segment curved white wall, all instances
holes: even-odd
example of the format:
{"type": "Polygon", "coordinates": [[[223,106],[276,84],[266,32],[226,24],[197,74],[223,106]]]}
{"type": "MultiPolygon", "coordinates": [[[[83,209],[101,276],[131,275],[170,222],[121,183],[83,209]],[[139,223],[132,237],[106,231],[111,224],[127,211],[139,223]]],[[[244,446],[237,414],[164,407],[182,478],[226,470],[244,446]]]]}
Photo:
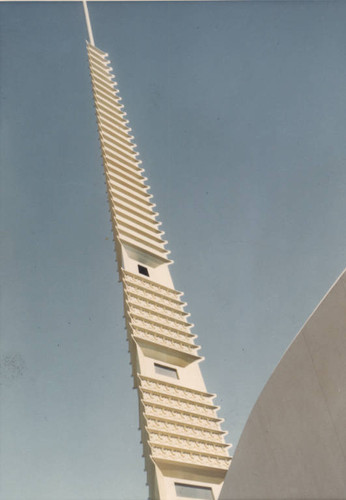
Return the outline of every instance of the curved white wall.
{"type": "Polygon", "coordinates": [[[286,352],[264,388],[251,413],[241,437],[219,500],[263,499],[268,500],[301,499],[327,500],[346,499],[346,270],[337,281],[313,313],[286,352]]]}

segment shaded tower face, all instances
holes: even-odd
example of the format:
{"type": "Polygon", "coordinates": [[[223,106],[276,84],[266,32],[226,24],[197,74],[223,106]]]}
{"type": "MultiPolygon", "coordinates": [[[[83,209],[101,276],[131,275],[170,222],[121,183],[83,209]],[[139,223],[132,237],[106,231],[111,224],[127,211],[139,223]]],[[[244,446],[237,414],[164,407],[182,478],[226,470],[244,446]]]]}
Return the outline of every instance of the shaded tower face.
{"type": "Polygon", "coordinates": [[[175,290],[169,269],[171,263],[157,216],[140,163],[117,88],[107,54],[88,42],[87,47],[100,140],[120,278],[123,284],[125,317],[135,386],[138,390],[139,404],[139,417],[149,489],[150,499],[182,499],[192,498],[214,500],[218,498],[230,461],[224,437],[216,412],[218,408],[213,403],[214,394],[207,393],[199,365],[201,360],[195,340],[196,335],[191,333],[192,324],[188,322],[181,291],[175,290]]]}

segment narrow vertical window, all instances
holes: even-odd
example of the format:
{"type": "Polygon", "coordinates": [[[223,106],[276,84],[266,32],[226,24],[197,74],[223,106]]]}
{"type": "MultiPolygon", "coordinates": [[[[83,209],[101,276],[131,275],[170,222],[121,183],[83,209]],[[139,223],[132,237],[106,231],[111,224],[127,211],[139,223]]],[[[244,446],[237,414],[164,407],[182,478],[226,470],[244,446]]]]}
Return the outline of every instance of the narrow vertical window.
{"type": "Polygon", "coordinates": [[[149,273],[148,269],[144,266],[140,265],[138,265],[138,272],[141,274],[149,277],[149,273]]]}

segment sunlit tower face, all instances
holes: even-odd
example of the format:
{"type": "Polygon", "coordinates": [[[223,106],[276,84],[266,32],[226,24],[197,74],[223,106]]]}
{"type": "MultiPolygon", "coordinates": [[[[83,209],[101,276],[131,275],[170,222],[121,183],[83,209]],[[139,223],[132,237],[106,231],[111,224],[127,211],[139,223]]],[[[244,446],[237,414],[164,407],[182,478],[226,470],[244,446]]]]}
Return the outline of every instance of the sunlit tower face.
{"type": "Polygon", "coordinates": [[[174,288],[169,267],[172,263],[157,217],[149,190],[128,123],[107,54],[95,46],[86,3],[83,1],[89,35],[87,47],[97,121],[120,279],[123,283],[125,319],[135,387],[139,390],[139,417],[150,498],[164,500],[191,498],[214,500],[218,498],[231,459],[228,454],[229,445],[224,442],[225,432],[219,427],[222,420],[217,417],[218,406],[213,405],[214,394],[208,393],[200,370],[201,357],[197,354],[199,347],[195,343],[196,335],[190,332],[193,325],[187,321],[189,315],[185,310],[186,303],[181,300],[182,293],[174,288]]]}

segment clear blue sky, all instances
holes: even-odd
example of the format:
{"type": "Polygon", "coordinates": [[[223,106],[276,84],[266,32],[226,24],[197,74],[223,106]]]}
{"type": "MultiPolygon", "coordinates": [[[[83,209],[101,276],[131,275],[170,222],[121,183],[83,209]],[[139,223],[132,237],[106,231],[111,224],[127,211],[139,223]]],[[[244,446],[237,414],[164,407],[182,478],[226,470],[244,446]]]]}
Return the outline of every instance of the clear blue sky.
{"type": "MultiPolygon", "coordinates": [[[[171,270],[176,287],[184,292],[206,361],[201,365],[209,392],[216,392],[230,440],[236,445],[252,406],[281,355],[345,266],[346,230],[346,2],[273,2],[223,2],[163,3],[97,2],[89,5],[96,45],[109,53],[175,263],[171,270]]],[[[2,295],[1,302],[1,439],[0,496],[5,500],[144,500],[147,496],[137,413],[137,395],[133,389],[124,326],[121,289],[117,276],[85,46],[86,31],[81,2],[0,2],[1,166],[2,295]]]]}

